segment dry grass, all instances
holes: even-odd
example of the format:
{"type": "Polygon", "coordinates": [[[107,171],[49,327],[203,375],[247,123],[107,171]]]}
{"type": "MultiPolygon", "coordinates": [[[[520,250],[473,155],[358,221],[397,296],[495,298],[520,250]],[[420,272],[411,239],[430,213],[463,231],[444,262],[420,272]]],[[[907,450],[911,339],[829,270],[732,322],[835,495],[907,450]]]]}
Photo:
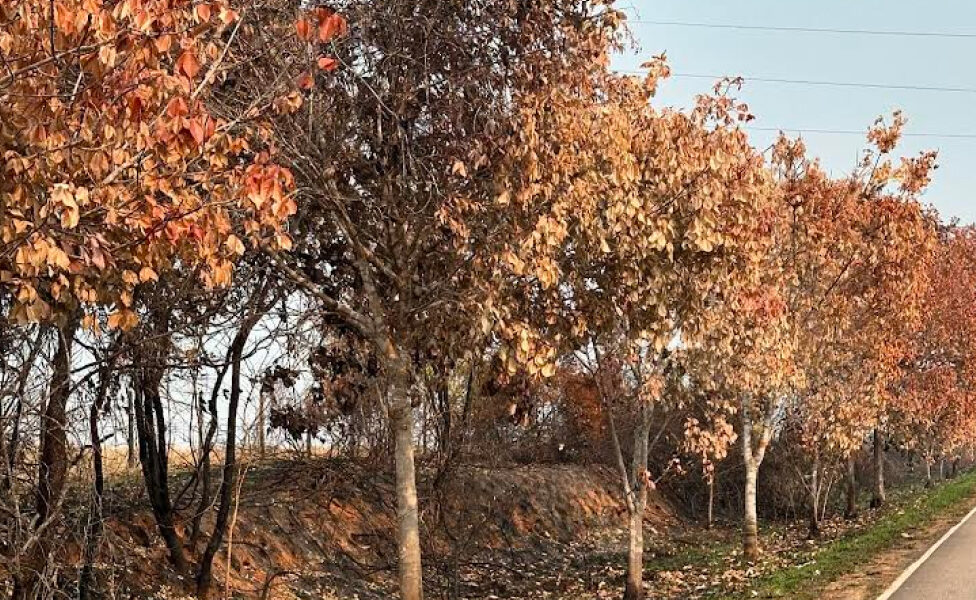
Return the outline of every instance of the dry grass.
{"type": "MultiPolygon", "coordinates": [[[[124,446],[110,446],[103,448],[103,468],[107,477],[126,476],[139,469],[138,456],[136,456],[134,469],[128,466],[128,449],[124,446]]],[[[247,448],[238,448],[237,455],[242,464],[256,464],[297,458],[308,459],[309,455],[305,453],[283,448],[267,448],[264,458],[260,456],[257,449],[247,448]]],[[[187,446],[170,446],[168,456],[170,468],[176,472],[193,468],[199,455],[199,450],[187,446]]],[[[330,458],[335,454],[332,449],[322,446],[313,446],[311,458],[315,459],[330,458]]],[[[211,465],[220,464],[224,458],[223,447],[217,446],[212,450],[211,459],[211,465]]],[[[80,466],[84,467],[87,461],[82,461],[80,466]]]]}

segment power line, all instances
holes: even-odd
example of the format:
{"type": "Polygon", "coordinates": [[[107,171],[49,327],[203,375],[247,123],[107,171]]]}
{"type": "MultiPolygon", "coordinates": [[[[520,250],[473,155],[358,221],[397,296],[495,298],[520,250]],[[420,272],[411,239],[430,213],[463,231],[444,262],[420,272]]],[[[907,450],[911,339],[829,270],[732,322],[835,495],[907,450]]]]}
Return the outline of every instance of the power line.
{"type": "MultiPolygon", "coordinates": [[[[794,80],[771,78],[763,78],[743,77],[744,82],[757,81],[794,84],[893,89],[919,90],[941,92],[976,93],[976,88],[960,88],[924,86],[875,84],[865,83],[804,80],[794,80]]],[[[853,130],[814,128],[785,128],[746,126],[748,130],[757,131],[788,132],[818,134],[851,135],[866,136],[867,130],[853,130]]],[[[908,132],[901,135],[905,137],[957,139],[976,139],[976,134],[960,133],[908,132]]],[[[693,74],[672,74],[670,77],[703,78],[717,80],[723,77],[715,75],[693,74]]],[[[643,71],[629,70],[618,70],[619,73],[642,75],[647,73],[643,71]]]]}
{"type": "MultiPolygon", "coordinates": [[[[664,26],[781,32],[790,33],[806,33],[908,37],[976,39],[976,33],[959,33],[935,31],[846,29],[780,26],[763,26],[694,22],[630,19],[628,23],[664,26]]],[[[943,93],[976,93],[976,88],[947,86],[932,86],[905,84],[885,84],[881,83],[777,78],[771,77],[743,77],[744,82],[750,81],[781,84],[912,91],[919,91],[943,93]]],[[[785,128],[754,126],[743,127],[751,131],[781,132],[804,134],[849,135],[866,136],[867,130],[860,130],[817,128],[785,128]]],[[[941,139],[976,139],[976,133],[905,132],[902,137],[941,139]]],[[[675,73],[672,77],[716,80],[723,79],[723,76],[693,73],[675,73]]],[[[643,75],[643,71],[620,70],[621,73],[643,75]]]]}
{"type": "Polygon", "coordinates": [[[864,35],[898,37],[956,38],[961,39],[976,39],[976,33],[960,33],[936,31],[843,29],[784,26],[768,26],[691,22],[644,20],[628,19],[627,23],[636,24],[693,28],[703,28],[800,33],[811,33],[853,35],[864,35]]]}
{"type": "MultiPolygon", "coordinates": [[[[824,80],[790,79],[782,78],[741,76],[744,82],[755,82],[785,84],[852,88],[880,89],[958,93],[976,93],[976,88],[944,86],[932,86],[905,84],[887,84],[867,82],[851,82],[824,80]]],[[[704,74],[681,73],[672,73],[670,77],[716,80],[722,79],[727,76],[704,74]]],[[[639,75],[644,75],[645,71],[633,70],[621,70],[617,72],[639,75]]]]}
{"type": "MultiPolygon", "coordinates": [[[[868,135],[866,130],[828,129],[812,128],[784,128],[753,126],[745,126],[744,128],[751,131],[760,131],[811,134],[853,135],[864,136],[868,135]]],[[[915,132],[902,133],[902,137],[962,139],[976,139],[976,134],[966,133],[957,133],[959,134],[948,133],[915,132]]]]}
{"type": "MultiPolygon", "coordinates": [[[[821,85],[839,85],[855,87],[876,87],[898,89],[920,89],[928,91],[946,91],[976,93],[976,88],[944,88],[917,86],[891,86],[879,84],[868,84],[833,82],[819,82],[799,80],[784,80],[768,78],[744,78],[745,81],[761,81],[821,85]]],[[[811,128],[785,128],[746,126],[746,130],[779,132],[778,131],[819,134],[856,135],[863,136],[867,135],[867,130],[854,130],[811,128]]],[[[961,139],[976,139],[976,134],[960,133],[907,132],[902,134],[903,137],[961,139]]],[[[671,77],[687,77],[721,79],[721,76],[692,74],[672,74],[671,77]]],[[[620,73],[635,74],[642,75],[642,71],[621,70],[620,73]]]]}
{"type": "MultiPolygon", "coordinates": [[[[857,88],[939,92],[958,93],[976,93],[976,88],[937,86],[931,86],[904,84],[887,84],[864,82],[848,82],[821,80],[813,80],[791,79],[743,76],[744,82],[757,81],[755,82],[823,86],[857,88]]],[[[694,74],[683,73],[672,75],[676,77],[707,79],[717,80],[722,78],[714,75],[694,74]]]]}

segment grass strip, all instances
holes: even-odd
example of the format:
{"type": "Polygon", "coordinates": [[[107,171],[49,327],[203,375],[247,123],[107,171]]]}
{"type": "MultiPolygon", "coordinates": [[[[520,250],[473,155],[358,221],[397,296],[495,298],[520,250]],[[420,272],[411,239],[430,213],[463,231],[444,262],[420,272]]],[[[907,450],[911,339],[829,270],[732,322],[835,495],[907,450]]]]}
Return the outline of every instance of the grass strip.
{"type": "Polygon", "coordinates": [[[976,496],[976,471],[970,471],[953,479],[904,499],[867,527],[848,533],[810,553],[810,559],[799,565],[775,571],[759,578],[740,598],[780,598],[809,599],[818,598],[823,587],[845,574],[849,573],[889,548],[904,534],[927,526],[937,518],[971,507],[967,500],[976,496]]]}

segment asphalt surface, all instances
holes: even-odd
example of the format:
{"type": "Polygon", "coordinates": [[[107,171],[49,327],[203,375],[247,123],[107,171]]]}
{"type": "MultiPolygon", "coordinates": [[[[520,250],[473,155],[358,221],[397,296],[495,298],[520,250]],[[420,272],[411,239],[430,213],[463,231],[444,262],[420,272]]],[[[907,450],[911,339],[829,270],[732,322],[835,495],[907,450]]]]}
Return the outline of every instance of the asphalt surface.
{"type": "Polygon", "coordinates": [[[940,545],[897,589],[890,597],[890,600],[976,600],[976,515],[967,520],[940,545]]]}

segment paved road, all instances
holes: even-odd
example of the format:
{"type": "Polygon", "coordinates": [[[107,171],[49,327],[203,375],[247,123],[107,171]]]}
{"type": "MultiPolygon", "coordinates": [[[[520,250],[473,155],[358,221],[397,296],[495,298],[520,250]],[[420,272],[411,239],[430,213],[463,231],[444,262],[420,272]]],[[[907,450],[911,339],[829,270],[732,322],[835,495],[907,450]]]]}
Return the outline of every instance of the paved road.
{"type": "Polygon", "coordinates": [[[908,577],[888,598],[892,600],[976,600],[976,517],[970,512],[970,517],[945,539],[941,543],[908,577]]]}

